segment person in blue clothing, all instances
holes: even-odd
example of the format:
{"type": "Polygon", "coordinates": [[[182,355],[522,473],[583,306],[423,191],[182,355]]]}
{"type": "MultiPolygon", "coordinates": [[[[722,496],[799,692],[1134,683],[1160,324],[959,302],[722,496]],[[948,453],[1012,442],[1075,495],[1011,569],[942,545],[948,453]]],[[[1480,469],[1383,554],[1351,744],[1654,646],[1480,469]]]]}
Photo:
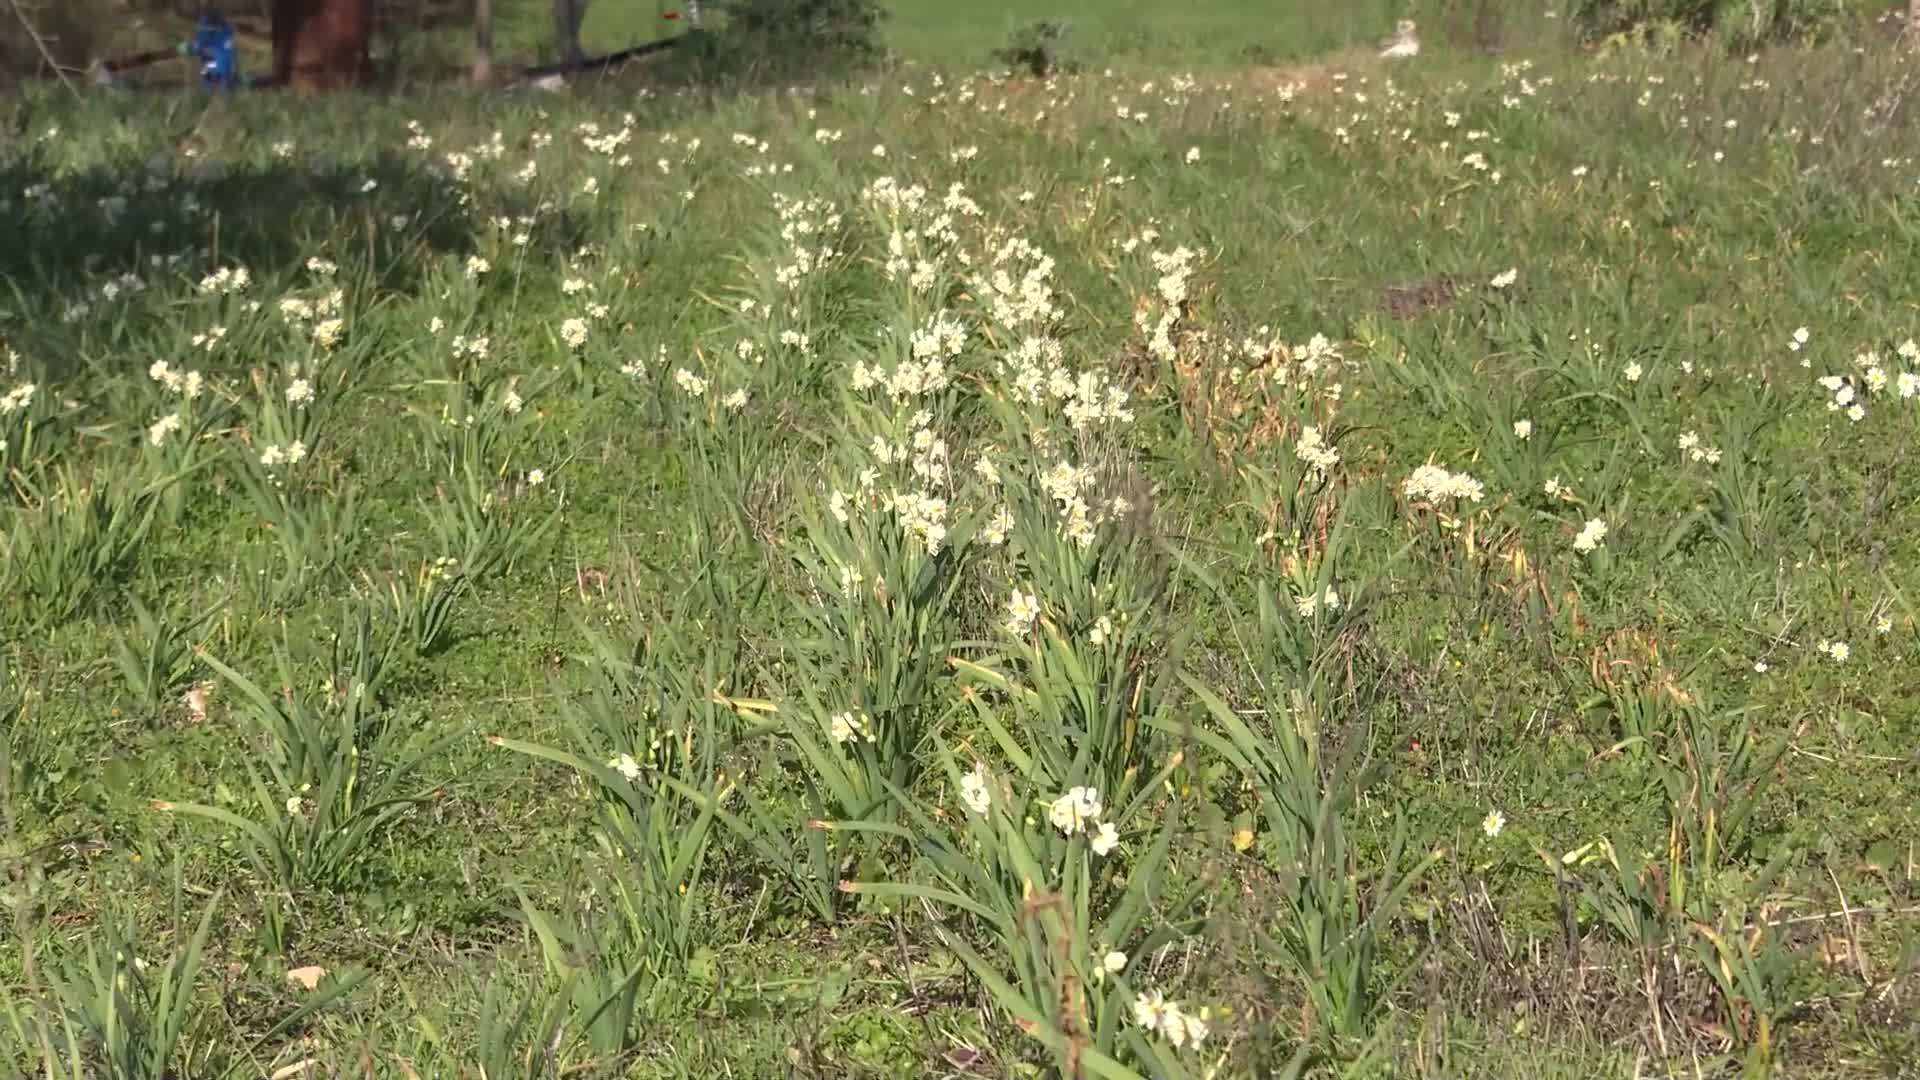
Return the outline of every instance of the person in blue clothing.
{"type": "Polygon", "coordinates": [[[220,14],[210,13],[200,17],[194,36],[180,46],[181,54],[193,57],[198,62],[202,82],[206,87],[231,90],[240,84],[233,26],[220,14]]]}

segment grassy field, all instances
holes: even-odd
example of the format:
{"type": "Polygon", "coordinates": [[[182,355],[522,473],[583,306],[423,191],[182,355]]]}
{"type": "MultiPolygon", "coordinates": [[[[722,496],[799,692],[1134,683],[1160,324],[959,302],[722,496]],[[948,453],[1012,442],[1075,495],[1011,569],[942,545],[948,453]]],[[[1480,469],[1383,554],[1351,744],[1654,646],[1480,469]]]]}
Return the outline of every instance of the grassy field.
{"type": "MultiPolygon", "coordinates": [[[[1182,4],[1152,3],[1147,0],[1069,0],[1039,8],[1009,0],[983,0],[965,5],[926,0],[908,0],[887,6],[886,42],[909,59],[980,65],[1017,30],[1045,19],[1065,26],[1067,51],[1086,62],[1189,65],[1208,69],[1315,56],[1357,44],[1370,45],[1383,36],[1406,5],[1389,0],[1366,0],[1317,12],[1308,7],[1251,3],[1246,0],[1198,0],[1182,4]]],[[[657,18],[659,10],[675,10],[677,4],[598,1],[588,11],[582,40],[609,50],[671,30],[675,23],[657,18]]]]}
{"type": "Polygon", "coordinates": [[[715,97],[635,81],[540,97],[430,91],[316,102],[30,92],[0,103],[1,623],[5,624],[0,1075],[141,1077],[1025,1077],[1898,1075],[1920,1056],[1920,778],[1920,496],[1920,215],[1910,63],[1877,41],[1769,51],[1572,52],[1549,34],[1480,55],[1439,11],[1424,55],[1397,67],[1358,53],[1396,12],[1359,3],[1332,21],[1214,5],[1081,5],[1075,33],[1107,71],[1041,81],[973,75],[1015,15],[901,11],[890,33],[916,64],[857,83],[715,97]]]}

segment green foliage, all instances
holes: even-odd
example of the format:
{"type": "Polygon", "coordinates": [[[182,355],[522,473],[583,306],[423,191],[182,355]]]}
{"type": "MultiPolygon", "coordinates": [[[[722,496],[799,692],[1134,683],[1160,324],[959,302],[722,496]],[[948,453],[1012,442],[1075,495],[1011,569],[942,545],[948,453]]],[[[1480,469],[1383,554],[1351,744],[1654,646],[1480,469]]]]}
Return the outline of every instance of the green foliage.
{"type": "Polygon", "coordinates": [[[849,60],[869,60],[879,55],[877,33],[885,17],[885,9],[869,0],[727,0],[722,9],[728,23],[728,31],[769,49],[813,53],[849,60]]]}
{"type": "MultiPolygon", "coordinates": [[[[176,862],[171,875],[170,933],[161,942],[143,932],[130,912],[112,911],[79,943],[26,962],[27,985],[0,990],[0,1008],[18,1045],[42,1050],[40,1066],[48,1080],[73,1080],[102,1075],[140,1080],[160,1080],[181,1075],[210,1075],[232,1051],[211,1034],[217,1010],[201,984],[223,890],[216,890],[202,905],[198,919],[190,921],[182,866],[176,862]]],[[[332,979],[300,1005],[274,1021],[248,1050],[257,1053],[261,1043],[310,1019],[350,992],[359,980],[350,976],[332,979]]],[[[33,911],[33,896],[9,896],[17,915],[33,911]]]]}
{"type": "Polygon", "coordinates": [[[158,506],[154,487],[137,487],[106,475],[83,477],[73,467],[62,465],[51,488],[32,488],[28,508],[6,507],[0,523],[0,584],[23,601],[14,606],[14,614],[29,626],[43,627],[80,615],[128,571],[153,522],[158,506]]]}
{"type": "Polygon", "coordinates": [[[1061,21],[1041,20],[1015,29],[1009,36],[1006,43],[993,51],[991,58],[998,63],[1038,78],[1043,78],[1056,74],[1070,74],[1078,70],[1080,65],[1073,59],[1070,44],[1070,27],[1061,21]]]}
{"type": "Polygon", "coordinates": [[[1715,32],[1728,38],[1737,47],[1803,38],[1825,29],[1846,13],[1841,0],[1632,0],[1575,0],[1569,13],[1574,24],[1586,38],[1634,39],[1647,27],[1672,26],[1691,33],[1715,32]]]}
{"type": "MultiPolygon", "coordinates": [[[[1899,1055],[1913,839],[1911,683],[1920,509],[1905,485],[1920,438],[1911,198],[1909,64],[1867,41],[1721,54],[1743,7],[1627,59],[1519,39],[1498,61],[1461,52],[1472,3],[1415,11],[1426,50],[1390,65],[1363,53],[1404,12],[1390,6],[1063,3],[1074,41],[1113,73],[958,79],[935,64],[789,86],[830,39],[759,23],[770,60],[716,20],[665,60],[545,98],[70,95],[50,83],[0,105],[0,484],[4,894],[20,947],[0,950],[0,1074],[443,1075],[1207,1077],[1805,1072],[1899,1055]],[[709,47],[780,81],[688,106],[665,67],[709,47]],[[378,959],[353,1010],[301,1013],[351,977],[306,990],[286,978],[378,959]]],[[[895,42],[938,41],[944,62],[977,62],[1032,12],[899,0],[895,42]]],[[[645,6],[594,4],[610,46],[676,30],[645,6]]]]}
{"type": "Polygon", "coordinates": [[[412,575],[393,574],[376,584],[369,576],[365,583],[373,604],[377,605],[386,622],[399,628],[416,656],[428,658],[447,644],[455,602],[468,590],[468,579],[453,556],[442,556],[431,561],[423,560],[412,575]]]}
{"type": "Polygon", "coordinates": [[[1346,835],[1360,797],[1373,783],[1357,743],[1329,754],[1322,701],[1283,667],[1258,662],[1277,646],[1285,650],[1286,619],[1265,595],[1251,634],[1255,668],[1270,673],[1249,719],[1206,687],[1189,678],[1189,685],[1205,705],[1219,731],[1196,734],[1247,781],[1270,864],[1262,869],[1277,909],[1271,922],[1257,929],[1259,943],[1308,1003],[1307,1045],[1333,1060],[1352,1060],[1366,1046],[1386,1000],[1380,951],[1390,921],[1423,874],[1443,857],[1439,851],[1410,861],[1403,822],[1397,821],[1377,866],[1359,866],[1360,853],[1346,835]]]}
{"type": "Polygon", "coordinates": [[[888,10],[874,0],[726,0],[707,4],[726,20],[710,46],[710,55],[726,68],[766,77],[797,75],[819,77],[865,68],[880,60],[884,52],[880,31],[888,10]]]}
{"type": "Polygon", "coordinates": [[[413,775],[447,748],[451,738],[421,741],[384,713],[380,701],[382,685],[401,639],[398,628],[384,643],[376,640],[368,607],[347,604],[329,641],[326,658],[311,644],[296,647],[289,638],[276,653],[278,685],[274,691],[209,654],[202,659],[240,698],[240,712],[265,773],[249,759],[247,790],[235,799],[244,811],[193,801],[155,801],[155,810],[202,817],[233,828],[254,869],[294,902],[307,888],[350,889],[361,877],[370,848],[397,819],[426,799],[413,775]]]}
{"type": "Polygon", "coordinates": [[[135,620],[132,627],[113,629],[114,656],[128,691],[139,708],[152,715],[185,684],[194,666],[197,646],[188,639],[203,628],[218,611],[213,609],[183,621],[153,611],[137,598],[129,598],[135,620]]]}
{"type": "MultiPolygon", "coordinates": [[[[700,916],[711,899],[705,870],[717,815],[739,781],[727,777],[721,755],[735,728],[734,713],[719,694],[716,653],[698,654],[675,638],[639,642],[627,660],[609,656],[601,680],[586,700],[569,704],[570,751],[493,735],[491,744],[561,765],[592,786],[597,812],[595,842],[607,862],[604,885],[614,915],[622,919],[623,963],[637,964],[634,978],[620,977],[630,998],[643,974],[648,980],[680,978],[692,953],[700,916]]],[[[617,1049],[607,1038],[595,1037],[602,1049],[617,1049]]]]}

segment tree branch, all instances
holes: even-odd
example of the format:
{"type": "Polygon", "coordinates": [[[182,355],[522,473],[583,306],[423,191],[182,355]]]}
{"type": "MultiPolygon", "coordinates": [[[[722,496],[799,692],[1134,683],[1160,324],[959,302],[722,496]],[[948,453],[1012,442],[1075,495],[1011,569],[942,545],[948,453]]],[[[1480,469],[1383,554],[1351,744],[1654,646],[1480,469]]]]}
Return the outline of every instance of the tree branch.
{"type": "Polygon", "coordinates": [[[78,99],[83,98],[79,90],[75,87],[53,55],[45,40],[34,25],[28,18],[22,7],[22,0],[9,0],[11,9],[17,19],[33,41],[44,61],[66,88],[78,99]]]}

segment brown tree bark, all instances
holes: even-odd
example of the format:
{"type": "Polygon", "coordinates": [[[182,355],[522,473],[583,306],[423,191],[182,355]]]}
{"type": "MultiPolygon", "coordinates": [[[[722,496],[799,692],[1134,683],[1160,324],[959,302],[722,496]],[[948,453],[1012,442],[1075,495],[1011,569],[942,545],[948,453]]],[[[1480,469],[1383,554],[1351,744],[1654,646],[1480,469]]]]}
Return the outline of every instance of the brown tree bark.
{"type": "Polygon", "coordinates": [[[302,93],[343,89],[365,84],[371,78],[370,43],[374,21],[373,0],[274,0],[273,15],[274,76],[277,83],[302,93]]]}
{"type": "Polygon", "coordinates": [[[475,42],[471,79],[474,84],[483,86],[491,83],[493,67],[493,23],[492,0],[474,0],[474,20],[475,42]]]}
{"type": "Polygon", "coordinates": [[[581,24],[589,0],[553,0],[553,14],[556,36],[562,62],[570,67],[577,67],[583,62],[584,57],[579,38],[581,24]]]}

